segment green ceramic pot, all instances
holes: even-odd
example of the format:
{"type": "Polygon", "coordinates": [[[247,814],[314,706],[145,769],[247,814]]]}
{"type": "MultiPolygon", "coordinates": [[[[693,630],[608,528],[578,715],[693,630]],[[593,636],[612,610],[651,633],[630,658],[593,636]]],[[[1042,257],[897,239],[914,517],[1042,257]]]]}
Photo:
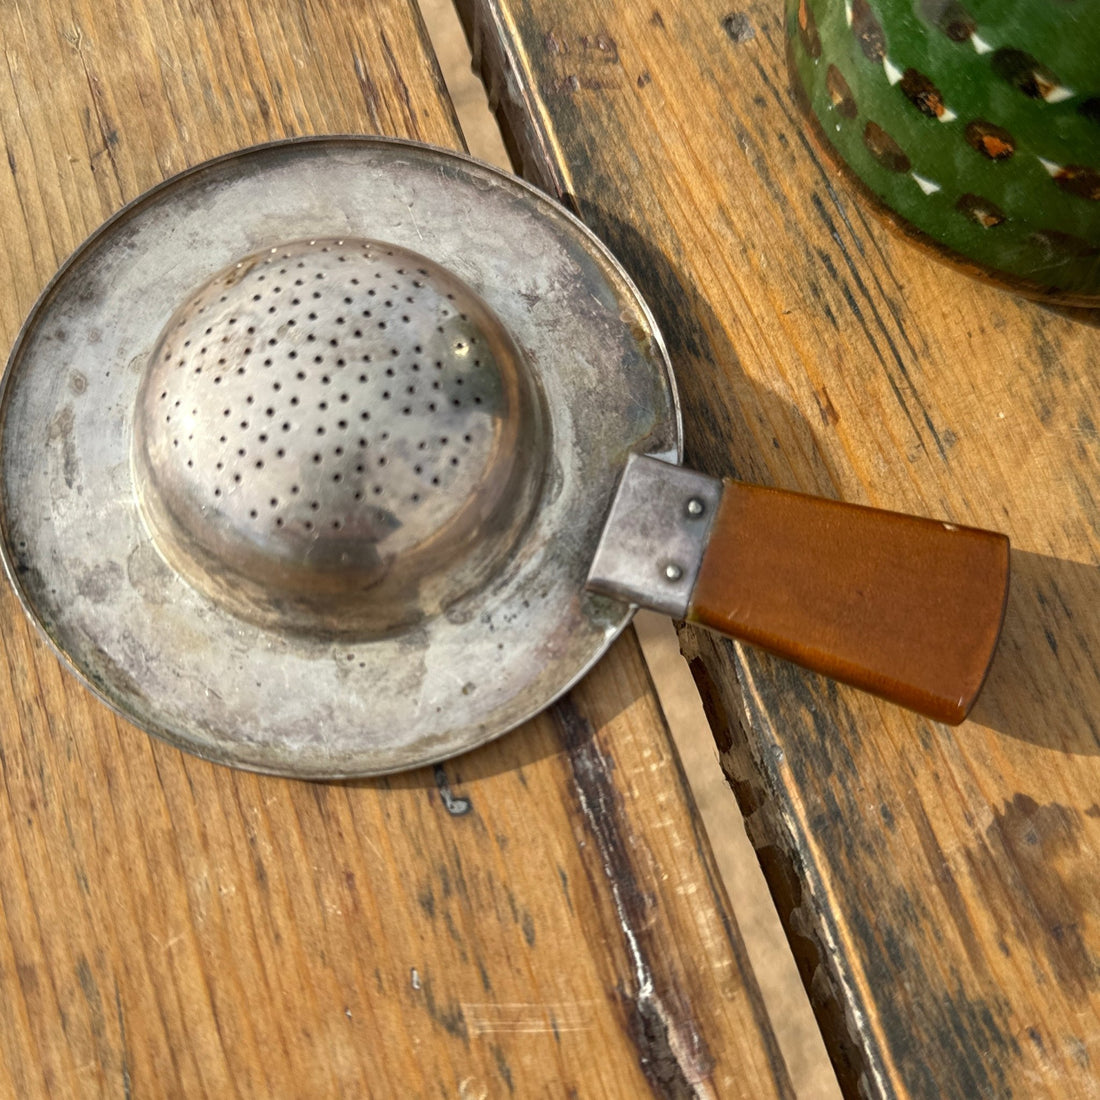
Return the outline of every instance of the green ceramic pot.
{"type": "Polygon", "coordinates": [[[821,140],[895,222],[957,263],[1029,294],[1072,304],[1100,306],[1100,0],[949,0],[787,0],[787,26],[792,78],[821,140]]]}

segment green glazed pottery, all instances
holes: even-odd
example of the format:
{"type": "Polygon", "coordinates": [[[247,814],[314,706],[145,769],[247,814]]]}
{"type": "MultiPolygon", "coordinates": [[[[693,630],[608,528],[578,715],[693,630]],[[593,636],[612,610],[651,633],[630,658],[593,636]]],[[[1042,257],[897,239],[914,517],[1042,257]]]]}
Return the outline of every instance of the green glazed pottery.
{"type": "Polygon", "coordinates": [[[898,225],[964,267],[1034,296],[1070,304],[1100,306],[1100,0],[795,0],[787,0],[787,34],[793,83],[825,146],[898,225]]]}

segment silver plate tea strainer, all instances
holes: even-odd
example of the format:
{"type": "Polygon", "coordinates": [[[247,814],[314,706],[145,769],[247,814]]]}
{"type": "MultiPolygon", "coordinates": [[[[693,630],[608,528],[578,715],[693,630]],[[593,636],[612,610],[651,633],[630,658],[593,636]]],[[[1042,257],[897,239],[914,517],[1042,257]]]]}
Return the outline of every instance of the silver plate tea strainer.
{"type": "Polygon", "coordinates": [[[679,469],[680,427],[671,373],[655,324],[629,279],[585,227],[525,183],[455,153],[381,138],[319,138],[265,145],[201,165],[159,186],[120,212],[74,254],[43,294],[12,351],[0,405],[0,523],[5,566],[29,614],[84,682],[123,714],[156,735],[208,758],[264,771],[329,778],[398,770],[460,753],[522,722],[566,689],[601,655],[640,601],[700,620],[939,717],[960,718],[980,685],[1003,613],[1008,544],[998,535],[724,483],[679,469]],[[784,546],[790,577],[767,572],[784,546]]]}

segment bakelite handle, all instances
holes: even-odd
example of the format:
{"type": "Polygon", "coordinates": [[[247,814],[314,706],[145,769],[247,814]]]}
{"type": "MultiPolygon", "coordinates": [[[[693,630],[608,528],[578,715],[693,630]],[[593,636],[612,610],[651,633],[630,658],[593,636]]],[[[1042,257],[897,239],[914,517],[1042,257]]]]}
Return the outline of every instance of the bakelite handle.
{"type": "Polygon", "coordinates": [[[688,613],[689,619],[943,722],[957,724],[965,718],[984,681],[1000,631],[1008,591],[1009,541],[1001,534],[787,492],[726,481],[688,613]]]}

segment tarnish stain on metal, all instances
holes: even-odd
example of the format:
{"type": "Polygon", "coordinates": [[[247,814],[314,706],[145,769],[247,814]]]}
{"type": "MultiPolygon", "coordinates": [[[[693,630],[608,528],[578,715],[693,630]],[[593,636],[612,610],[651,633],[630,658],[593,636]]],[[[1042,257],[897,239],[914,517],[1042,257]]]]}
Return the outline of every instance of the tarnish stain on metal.
{"type": "Polygon", "coordinates": [[[472,808],[472,804],[469,798],[455,795],[450,786],[444,766],[440,764],[434,767],[434,780],[440,795],[441,800],[447,812],[453,816],[462,816],[470,812],[472,808]]]}
{"type": "Polygon", "coordinates": [[[646,900],[639,889],[630,859],[629,846],[619,827],[622,817],[619,795],[609,773],[613,765],[601,752],[589,723],[567,696],[552,708],[572,766],[574,788],[583,820],[593,838],[610,891],[634,979],[634,991],[622,991],[629,1013],[628,1025],[638,1050],[641,1069],[657,1095],[679,1098],[709,1097],[714,1094],[707,1080],[714,1063],[690,1013],[690,1001],[671,990],[678,1004],[669,1007],[663,990],[659,990],[649,960],[645,914],[646,900]]]}
{"type": "Polygon", "coordinates": [[[71,489],[75,482],[78,471],[78,464],[73,436],[74,420],[74,411],[71,405],[65,405],[50,423],[47,436],[48,442],[53,443],[60,442],[62,447],[62,471],[66,486],[71,489]]]}

